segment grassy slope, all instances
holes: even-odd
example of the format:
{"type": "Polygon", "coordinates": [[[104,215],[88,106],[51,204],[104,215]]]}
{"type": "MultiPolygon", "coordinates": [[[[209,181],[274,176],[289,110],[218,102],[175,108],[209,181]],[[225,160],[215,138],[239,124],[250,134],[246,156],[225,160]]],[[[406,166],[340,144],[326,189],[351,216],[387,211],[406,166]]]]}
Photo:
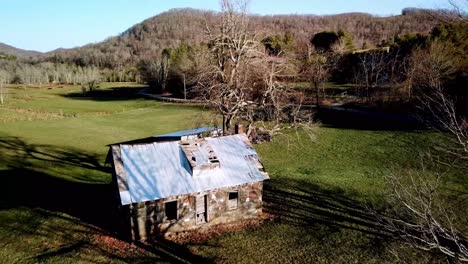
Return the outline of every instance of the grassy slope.
{"type": "MultiPolygon", "coordinates": [[[[14,87],[9,89],[10,97],[5,105],[0,106],[0,136],[0,177],[3,183],[0,188],[0,259],[2,263],[24,262],[73,263],[77,261],[98,263],[146,261],[174,261],[174,256],[165,253],[145,251],[113,238],[108,232],[100,228],[115,215],[106,216],[112,194],[107,185],[110,181],[110,174],[107,168],[103,166],[108,144],[192,127],[193,122],[200,111],[193,107],[167,105],[117,93],[107,98],[98,98],[66,97],[71,93],[79,92],[79,87],[52,88],[28,88],[14,87]]],[[[101,89],[107,92],[117,85],[105,85],[101,89]]],[[[135,92],[139,89],[130,85],[135,92]]]]}
{"type": "MultiPolygon", "coordinates": [[[[270,144],[264,144],[257,147],[272,178],[265,188],[264,199],[266,203],[266,211],[278,215],[278,221],[266,224],[260,228],[228,234],[214,239],[200,245],[191,245],[192,249],[204,255],[231,263],[241,262],[266,263],[273,261],[284,262],[326,263],[370,263],[393,262],[416,263],[441,261],[437,255],[424,255],[417,251],[402,247],[378,228],[373,214],[368,212],[368,205],[383,211],[387,205],[384,201],[388,191],[384,176],[402,170],[421,170],[421,162],[424,158],[424,153],[431,149],[438,137],[436,133],[421,131],[406,132],[400,131],[375,131],[328,128],[322,127],[317,132],[315,140],[309,141],[304,135],[283,137],[270,144]]],[[[444,198],[451,199],[460,218],[466,217],[468,197],[466,191],[467,182],[462,171],[453,168],[446,173],[446,182],[440,187],[444,198]]],[[[431,164],[426,163],[427,169],[431,171],[431,164]]]]}
{"type": "MultiPolygon", "coordinates": [[[[104,230],[116,219],[106,209],[111,205],[110,175],[103,163],[107,149],[106,144],[192,127],[200,111],[192,107],[165,104],[135,98],[131,95],[134,88],[117,88],[113,84],[103,86],[95,97],[82,98],[76,94],[78,87],[46,89],[16,87],[10,90],[13,94],[6,105],[0,107],[0,176],[5,184],[0,187],[0,252],[0,259],[9,261],[68,263],[77,260],[99,262],[174,260],[174,255],[156,248],[148,252],[116,240],[104,230]]],[[[369,204],[382,205],[385,186],[383,176],[394,167],[418,168],[419,154],[430,146],[435,135],[425,132],[377,131],[319,128],[314,141],[306,140],[303,134],[279,137],[275,142],[257,147],[272,178],[265,188],[266,211],[278,215],[278,220],[258,228],[226,234],[200,244],[184,245],[197,254],[210,259],[228,262],[313,261],[318,262],[369,262],[396,261],[389,250],[395,248],[375,226],[374,220],[364,207],[369,204]]],[[[467,182],[450,183],[451,192],[455,194],[463,190],[467,182]]],[[[399,250],[409,260],[419,261],[412,251],[399,250]]]]}
{"type": "MultiPolygon", "coordinates": [[[[364,207],[370,204],[382,206],[386,186],[383,176],[395,167],[418,168],[418,152],[428,147],[431,135],[426,133],[393,131],[368,131],[320,128],[316,141],[291,142],[279,141],[258,146],[264,162],[272,177],[264,196],[268,211],[279,215],[279,220],[255,230],[249,230],[226,235],[212,240],[203,245],[192,245],[193,249],[205,255],[232,263],[241,261],[264,262],[276,261],[283,262],[299,261],[310,263],[335,263],[396,261],[390,250],[396,248],[388,237],[376,228],[374,218],[364,207]]],[[[400,254],[405,254],[406,261],[419,261],[412,251],[399,250],[400,254]]]]}

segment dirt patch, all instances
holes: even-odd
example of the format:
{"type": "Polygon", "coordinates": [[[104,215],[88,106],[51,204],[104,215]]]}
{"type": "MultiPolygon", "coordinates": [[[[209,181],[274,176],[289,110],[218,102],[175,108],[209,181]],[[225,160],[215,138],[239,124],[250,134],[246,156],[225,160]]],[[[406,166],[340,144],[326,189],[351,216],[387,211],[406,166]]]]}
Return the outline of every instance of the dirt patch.
{"type": "Polygon", "coordinates": [[[92,239],[92,243],[104,248],[116,255],[124,257],[128,257],[137,254],[143,254],[147,251],[135,245],[121,240],[107,235],[101,234],[95,234],[92,239]]]}
{"type": "Polygon", "coordinates": [[[274,221],[274,216],[270,214],[266,213],[262,213],[260,219],[244,220],[239,221],[231,223],[222,224],[211,226],[202,227],[196,230],[187,231],[174,234],[169,234],[165,236],[165,240],[166,239],[181,245],[188,244],[199,244],[204,242],[214,237],[227,233],[248,229],[255,228],[262,225],[267,222],[274,221]]]}

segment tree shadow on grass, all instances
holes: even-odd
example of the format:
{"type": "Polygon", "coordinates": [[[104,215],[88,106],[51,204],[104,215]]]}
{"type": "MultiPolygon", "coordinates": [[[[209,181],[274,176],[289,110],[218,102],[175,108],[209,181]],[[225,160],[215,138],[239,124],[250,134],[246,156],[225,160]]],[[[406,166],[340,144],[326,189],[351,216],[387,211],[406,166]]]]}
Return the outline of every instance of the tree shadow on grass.
{"type": "MultiPolygon", "coordinates": [[[[266,253],[265,256],[236,257],[245,261],[254,261],[260,259],[267,262],[276,258],[280,255],[293,262],[300,262],[307,258],[306,262],[325,262],[336,263],[373,261],[387,259],[387,248],[393,241],[390,234],[384,231],[377,219],[376,215],[367,208],[367,204],[349,197],[353,194],[346,193],[339,189],[327,188],[312,183],[306,180],[299,180],[283,177],[285,178],[274,178],[264,183],[263,200],[263,212],[273,216],[272,222],[265,222],[263,227],[253,227],[245,232],[241,231],[241,239],[250,240],[247,244],[262,243],[264,238],[266,244],[259,246],[259,252],[269,252],[264,248],[271,248],[277,250],[277,252],[266,253]]],[[[235,245],[240,241],[238,236],[228,236],[207,243],[191,244],[207,251],[214,255],[218,255],[216,245],[230,245],[230,252],[237,252],[245,247],[235,245]]],[[[220,259],[227,257],[224,249],[220,249],[220,259]]]]}
{"type": "Polygon", "coordinates": [[[62,179],[29,169],[18,167],[10,167],[10,169],[0,171],[0,176],[2,183],[0,187],[0,208],[5,209],[19,207],[23,206],[33,208],[39,207],[47,210],[65,213],[78,218],[86,222],[108,230],[117,230],[117,225],[115,224],[116,210],[116,205],[113,200],[114,195],[110,184],[99,184],[74,182],[62,179]]]}
{"type": "Polygon", "coordinates": [[[416,117],[385,113],[368,110],[361,110],[342,107],[321,107],[317,112],[316,117],[324,126],[347,129],[369,130],[374,131],[409,131],[427,129],[416,117]]]}
{"type": "MultiPolygon", "coordinates": [[[[96,179],[82,182],[59,178],[48,174],[46,166],[65,169],[75,167],[79,167],[88,172],[96,171],[110,173],[109,167],[103,166],[98,155],[85,153],[76,149],[55,147],[56,146],[29,144],[18,137],[1,137],[0,142],[0,160],[8,167],[0,171],[0,210],[29,208],[47,217],[64,217],[62,213],[69,215],[76,218],[65,217],[77,225],[87,225],[96,234],[105,234],[120,239],[122,238],[122,222],[117,210],[118,202],[116,198],[115,186],[109,183],[96,182],[96,179]]],[[[194,255],[184,247],[175,243],[159,238],[151,244],[136,244],[141,248],[160,257],[160,260],[178,263],[183,262],[202,261],[200,257],[194,255]]],[[[71,243],[37,256],[38,261],[59,256],[82,248],[95,247],[87,242],[72,240],[73,232],[82,232],[77,230],[69,230],[64,234],[71,243]]],[[[46,236],[54,234],[60,227],[52,226],[42,234],[46,236]]],[[[107,252],[103,249],[99,249],[103,255],[118,258],[111,252],[107,252]]],[[[24,225],[24,231],[36,231],[27,227],[28,221],[24,225]]],[[[144,261],[144,259],[135,259],[131,261],[144,261]]]]}
{"type": "Polygon", "coordinates": [[[300,241],[306,241],[306,243],[314,243],[323,244],[323,248],[318,248],[316,254],[328,261],[334,262],[338,260],[351,262],[375,259],[382,261],[388,258],[388,253],[394,242],[393,236],[385,230],[379,222],[377,215],[383,213],[371,211],[372,205],[350,198],[352,194],[346,193],[342,190],[337,188],[325,188],[305,180],[287,179],[273,179],[264,185],[264,211],[274,216],[275,220],[280,224],[292,227],[292,230],[297,229],[302,230],[301,237],[296,239],[300,241]],[[342,254],[334,257],[333,254],[342,254]]]}
{"type": "MultiPolygon", "coordinates": [[[[50,211],[40,208],[36,208],[27,210],[23,207],[19,208],[15,208],[16,217],[11,217],[2,219],[2,229],[12,229],[19,239],[22,235],[29,238],[25,243],[35,247],[23,257],[28,256],[28,260],[34,263],[39,262],[53,262],[59,260],[62,262],[73,261],[77,261],[89,263],[101,263],[104,256],[107,262],[108,259],[123,261],[127,263],[151,263],[158,262],[181,263],[189,263],[192,259],[187,255],[182,255],[185,249],[179,246],[179,248],[173,247],[171,252],[166,244],[172,245],[169,241],[164,244],[151,246],[151,247],[131,244],[106,234],[103,230],[62,213],[50,211]],[[31,240],[40,242],[31,242],[31,240]]],[[[24,244],[14,245],[19,242],[14,241],[9,247],[21,250],[29,246],[24,244]]]]}
{"type": "Polygon", "coordinates": [[[71,166],[90,170],[94,170],[107,173],[110,173],[110,168],[102,165],[100,159],[100,155],[86,153],[80,150],[72,148],[62,148],[50,145],[30,144],[17,137],[9,136],[0,138],[0,150],[2,150],[0,157],[8,166],[13,167],[15,166],[20,167],[32,166],[34,165],[33,161],[37,161],[48,162],[53,165],[58,167],[71,166]]]}
{"type": "Polygon", "coordinates": [[[319,186],[303,180],[273,180],[265,184],[264,191],[265,211],[275,216],[279,222],[291,225],[300,226],[306,228],[312,228],[320,226],[325,226],[331,229],[349,229],[380,238],[388,238],[391,234],[384,231],[375,214],[370,211],[371,206],[347,197],[339,190],[326,190],[319,186]]]}
{"type": "Polygon", "coordinates": [[[140,98],[142,97],[137,93],[144,87],[113,87],[115,88],[103,89],[97,89],[92,91],[80,92],[75,92],[62,95],[63,97],[80,100],[106,101],[123,101],[140,98]]]}

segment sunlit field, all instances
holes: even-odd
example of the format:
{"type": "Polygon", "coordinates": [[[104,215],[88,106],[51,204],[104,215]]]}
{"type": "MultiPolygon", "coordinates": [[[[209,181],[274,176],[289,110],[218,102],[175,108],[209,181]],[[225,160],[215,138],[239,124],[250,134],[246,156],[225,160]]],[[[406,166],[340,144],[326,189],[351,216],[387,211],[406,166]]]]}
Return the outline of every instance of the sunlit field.
{"type": "MultiPolygon", "coordinates": [[[[340,262],[419,262],[421,257],[418,252],[397,246],[389,235],[379,229],[374,217],[367,208],[385,210],[387,186],[384,176],[398,168],[419,170],[423,153],[431,148],[438,135],[431,131],[335,127],[334,123],[319,124],[312,138],[300,131],[291,131],[278,137],[272,143],[264,143],[256,146],[272,179],[266,183],[264,195],[265,212],[274,217],[261,226],[220,234],[207,240],[177,244],[164,240],[149,246],[133,245],[122,240],[113,228],[118,222],[115,206],[109,166],[104,163],[108,144],[190,128],[202,124],[201,117],[207,111],[200,107],[171,104],[139,98],[135,93],[143,87],[130,83],[104,83],[94,92],[83,95],[79,86],[10,86],[5,104],[0,106],[0,176],[2,180],[0,195],[0,259],[5,263],[66,263],[89,262],[95,263],[213,261],[236,263],[311,262],[333,263],[340,262]],[[395,257],[395,251],[401,259],[395,257]]],[[[447,198],[457,199],[464,190],[459,171],[453,169],[447,172],[451,180],[441,188],[447,198]]]]}

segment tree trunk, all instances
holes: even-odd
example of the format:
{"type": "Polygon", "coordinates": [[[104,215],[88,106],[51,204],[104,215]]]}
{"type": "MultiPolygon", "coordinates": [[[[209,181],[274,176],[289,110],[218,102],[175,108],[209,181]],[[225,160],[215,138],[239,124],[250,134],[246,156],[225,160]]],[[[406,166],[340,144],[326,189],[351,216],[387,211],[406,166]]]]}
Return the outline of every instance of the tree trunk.
{"type": "Polygon", "coordinates": [[[187,100],[186,85],[186,78],[184,73],[183,75],[183,81],[184,95],[184,100],[187,100]]]}
{"type": "Polygon", "coordinates": [[[232,120],[232,116],[230,115],[225,114],[224,116],[223,114],[223,135],[227,135],[230,131],[231,124],[232,120]]]}
{"type": "Polygon", "coordinates": [[[3,83],[0,83],[0,104],[2,104],[3,106],[4,100],[4,94],[3,87],[3,83]]]}
{"type": "Polygon", "coordinates": [[[318,83],[314,83],[315,88],[316,92],[316,105],[318,109],[320,106],[320,97],[319,92],[320,94],[320,88],[318,83]]]}
{"type": "Polygon", "coordinates": [[[370,86],[368,85],[366,85],[366,95],[367,101],[369,104],[370,100],[370,86]]]}

